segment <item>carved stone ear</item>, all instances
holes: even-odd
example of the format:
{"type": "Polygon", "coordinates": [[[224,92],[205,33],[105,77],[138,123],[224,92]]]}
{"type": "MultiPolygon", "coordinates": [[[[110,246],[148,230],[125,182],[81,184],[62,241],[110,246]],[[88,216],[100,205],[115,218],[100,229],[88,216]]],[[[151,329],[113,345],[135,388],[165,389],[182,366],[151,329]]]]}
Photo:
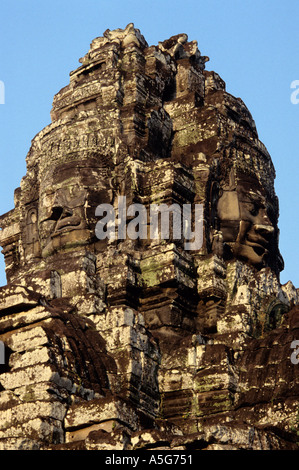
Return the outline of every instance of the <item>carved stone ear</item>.
{"type": "Polygon", "coordinates": [[[235,190],[237,185],[236,184],[235,172],[234,168],[231,168],[229,175],[229,190],[235,190]]]}
{"type": "Polygon", "coordinates": [[[220,187],[218,181],[213,181],[210,188],[209,200],[210,216],[209,218],[210,222],[210,226],[216,229],[218,229],[218,225],[217,220],[218,220],[217,207],[219,196],[220,191],[220,187]]]}
{"type": "Polygon", "coordinates": [[[217,208],[217,213],[220,220],[224,220],[231,221],[240,220],[240,214],[238,196],[236,191],[223,191],[221,196],[218,201],[217,208]]]}
{"type": "Polygon", "coordinates": [[[38,211],[36,207],[31,207],[27,212],[25,229],[23,232],[23,246],[26,259],[32,258],[36,258],[40,257],[40,243],[38,225],[38,211]]]}
{"type": "Polygon", "coordinates": [[[220,257],[223,257],[224,251],[223,240],[223,236],[221,231],[217,231],[215,230],[213,234],[212,241],[212,253],[220,257]]]}

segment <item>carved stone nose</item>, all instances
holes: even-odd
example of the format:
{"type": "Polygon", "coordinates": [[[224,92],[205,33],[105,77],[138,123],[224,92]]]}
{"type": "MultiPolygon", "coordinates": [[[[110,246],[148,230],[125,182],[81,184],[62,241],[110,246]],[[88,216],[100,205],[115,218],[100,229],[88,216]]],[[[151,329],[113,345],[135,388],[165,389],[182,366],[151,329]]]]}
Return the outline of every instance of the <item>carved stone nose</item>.
{"type": "Polygon", "coordinates": [[[272,225],[268,225],[257,224],[254,228],[256,229],[254,230],[266,239],[270,239],[272,236],[274,232],[274,228],[272,225]]]}
{"type": "Polygon", "coordinates": [[[57,221],[65,218],[70,217],[73,215],[73,211],[71,209],[60,207],[62,206],[53,206],[50,218],[50,220],[54,220],[57,221]]]}
{"type": "Polygon", "coordinates": [[[63,212],[63,208],[59,206],[53,206],[50,218],[50,220],[53,220],[58,221],[61,216],[63,212]]]}

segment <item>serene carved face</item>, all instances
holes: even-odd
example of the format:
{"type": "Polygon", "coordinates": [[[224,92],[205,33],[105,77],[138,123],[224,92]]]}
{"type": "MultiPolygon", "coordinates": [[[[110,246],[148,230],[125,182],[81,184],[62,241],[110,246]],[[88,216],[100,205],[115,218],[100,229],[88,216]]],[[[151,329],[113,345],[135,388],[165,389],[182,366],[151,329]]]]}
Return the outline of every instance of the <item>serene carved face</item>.
{"type": "Polygon", "coordinates": [[[90,243],[94,235],[93,220],[95,216],[95,208],[102,200],[110,197],[108,193],[107,182],[108,178],[103,178],[103,176],[97,168],[85,166],[81,167],[68,165],[57,169],[51,174],[45,175],[41,185],[39,205],[39,232],[42,257],[48,256],[60,250],[90,243]]]}
{"type": "Polygon", "coordinates": [[[85,211],[87,196],[87,190],[78,183],[74,181],[69,184],[61,187],[55,187],[47,189],[41,196],[39,213],[40,227],[40,236],[42,248],[42,256],[46,256],[64,247],[86,243],[89,237],[87,226],[85,211]]]}
{"type": "Polygon", "coordinates": [[[233,257],[244,260],[257,267],[267,266],[269,257],[271,256],[272,242],[275,230],[271,218],[271,213],[274,213],[272,206],[257,182],[254,183],[240,180],[234,190],[223,190],[220,195],[217,207],[217,213],[224,242],[229,246],[233,257]]]}

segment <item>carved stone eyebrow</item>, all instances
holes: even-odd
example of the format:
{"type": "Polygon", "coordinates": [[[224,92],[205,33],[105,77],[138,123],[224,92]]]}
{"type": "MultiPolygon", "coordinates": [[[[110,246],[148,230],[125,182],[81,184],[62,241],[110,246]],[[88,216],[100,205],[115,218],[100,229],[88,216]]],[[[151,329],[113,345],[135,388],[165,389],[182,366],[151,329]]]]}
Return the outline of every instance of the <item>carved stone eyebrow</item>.
{"type": "Polygon", "coordinates": [[[265,206],[265,199],[261,194],[253,192],[252,191],[246,192],[242,190],[240,195],[241,197],[241,201],[244,202],[253,203],[261,206],[265,206]]]}

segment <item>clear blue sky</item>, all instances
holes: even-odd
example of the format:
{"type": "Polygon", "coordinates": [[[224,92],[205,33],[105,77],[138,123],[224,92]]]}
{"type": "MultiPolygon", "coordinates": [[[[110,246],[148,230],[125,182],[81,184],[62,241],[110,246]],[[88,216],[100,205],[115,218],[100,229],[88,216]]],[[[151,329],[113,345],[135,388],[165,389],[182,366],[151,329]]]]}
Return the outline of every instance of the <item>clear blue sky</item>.
{"type": "MultiPolygon", "coordinates": [[[[298,60],[299,56],[299,0],[294,0],[138,0],[50,0],[0,0],[1,27],[0,32],[0,80],[5,84],[5,104],[0,104],[0,137],[1,181],[0,215],[13,208],[13,194],[26,172],[25,160],[32,138],[50,122],[50,113],[53,97],[60,89],[69,83],[69,72],[80,66],[78,59],[86,53],[92,40],[101,35],[107,29],[123,28],[132,21],[141,31],[150,46],[179,33],[187,33],[190,40],[197,40],[201,54],[211,57],[205,68],[218,72],[225,81],[228,92],[243,99],[255,119],[260,138],[269,150],[277,172],[276,191],[280,201],[280,249],[285,261],[285,269],[281,275],[281,282],[291,281],[299,288],[298,261],[298,170],[299,105],[291,104],[291,83],[299,78],[298,60]]],[[[2,254],[0,260],[0,285],[6,284],[2,254]]]]}

